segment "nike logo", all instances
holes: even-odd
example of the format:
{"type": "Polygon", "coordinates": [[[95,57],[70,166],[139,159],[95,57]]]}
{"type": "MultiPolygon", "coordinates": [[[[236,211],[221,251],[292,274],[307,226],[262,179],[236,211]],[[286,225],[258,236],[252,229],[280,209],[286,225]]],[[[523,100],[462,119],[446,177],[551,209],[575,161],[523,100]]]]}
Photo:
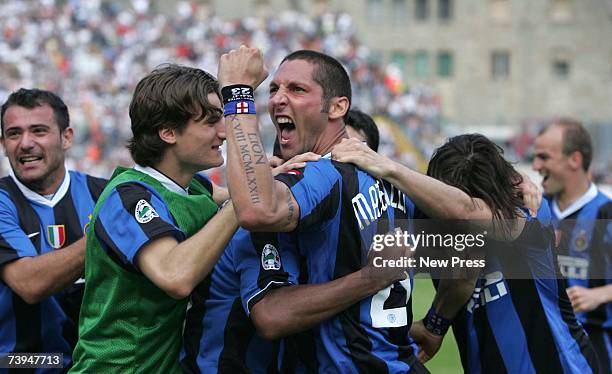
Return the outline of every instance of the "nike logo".
{"type": "Polygon", "coordinates": [[[36,233],[27,234],[27,237],[30,238],[34,237],[40,233],[41,232],[34,232],[36,233]]]}

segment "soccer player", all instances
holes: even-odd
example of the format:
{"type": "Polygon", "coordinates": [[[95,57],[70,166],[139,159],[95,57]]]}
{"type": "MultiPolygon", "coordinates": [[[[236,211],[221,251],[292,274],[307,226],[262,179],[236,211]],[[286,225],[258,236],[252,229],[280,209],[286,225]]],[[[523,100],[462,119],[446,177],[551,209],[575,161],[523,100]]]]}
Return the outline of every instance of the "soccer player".
{"type": "MultiPolygon", "coordinates": [[[[440,305],[438,296],[426,318],[414,324],[411,333],[423,349],[419,356],[425,360],[435,355],[454,316],[454,329],[465,372],[474,373],[504,372],[515,373],[544,372],[567,373],[600,372],[595,352],[585,332],[574,316],[565,290],[565,280],[560,276],[553,252],[554,236],[546,203],[542,204],[534,218],[523,207],[519,186],[522,178],[503,157],[499,147],[482,135],[473,134],[454,137],[436,151],[430,162],[427,174],[449,185],[440,184],[438,189],[425,189],[431,179],[373,152],[359,142],[348,140],[333,150],[335,160],[354,163],[376,176],[388,179],[414,200],[419,207],[423,206],[426,214],[433,215],[437,209],[445,209],[438,204],[444,195],[454,195],[459,200],[473,198],[473,210],[455,214],[471,220],[494,234],[497,241],[490,240],[485,247],[485,267],[476,283],[471,299],[456,317],[457,308],[453,305],[440,305]],[[518,280],[519,274],[528,276],[518,280]]],[[[440,279],[439,291],[451,292],[456,279],[440,279]]],[[[467,289],[462,284],[460,293],[467,289]]]]}
{"type": "Polygon", "coordinates": [[[376,152],[378,152],[380,137],[377,125],[369,115],[357,109],[350,109],[347,115],[346,122],[346,131],[349,138],[355,138],[362,141],[365,141],[370,148],[376,152]]]}
{"type": "MultiPolygon", "coordinates": [[[[278,237],[277,233],[257,233],[239,229],[230,242],[212,271],[210,278],[206,278],[193,292],[184,330],[184,350],[181,356],[181,366],[185,373],[230,372],[248,372],[258,373],[277,372],[295,372],[299,358],[291,342],[274,340],[278,336],[269,336],[265,339],[256,334],[255,328],[245,311],[254,284],[273,284],[276,288],[285,285],[294,285],[285,296],[291,300],[321,297],[325,299],[326,309],[323,314],[318,308],[303,310],[303,314],[311,313],[314,317],[308,326],[328,318],[350,305],[385,288],[395,280],[394,274],[381,275],[376,279],[368,278],[367,268],[328,283],[319,285],[297,285],[300,263],[294,244],[278,237]]],[[[274,175],[305,167],[305,161],[317,161],[321,157],[313,153],[305,153],[294,157],[273,170],[274,175]]],[[[397,248],[395,257],[410,255],[409,249],[397,248]]]]}
{"type": "Polygon", "coordinates": [[[72,145],[73,131],[69,126],[69,112],[61,98],[49,91],[22,88],[10,94],[1,111],[1,142],[11,166],[10,175],[0,179],[0,289],[0,352],[28,352],[33,353],[52,352],[63,353],[63,366],[70,366],[72,349],[76,343],[78,317],[82,296],[83,280],[76,282],[83,274],[85,252],[84,231],[97,199],[105,184],[105,180],[66,169],[64,162],[66,152],[72,145]]]}
{"type": "MultiPolygon", "coordinates": [[[[361,269],[374,235],[383,234],[396,227],[408,230],[407,220],[413,216],[414,206],[402,193],[388,184],[377,180],[353,166],[334,162],[325,156],[301,169],[272,178],[263,153],[253,110],[252,91],[266,76],[260,51],[243,47],[221,57],[219,68],[228,132],[228,184],[240,224],[249,230],[291,232],[280,236],[295,244],[306,260],[306,275],[310,286],[331,281],[361,269]]],[[[411,279],[406,278],[357,303],[350,304],[316,327],[310,347],[317,354],[311,363],[319,371],[363,372],[374,371],[402,372],[427,370],[417,362],[408,330],[412,317],[410,305],[411,279]]],[[[283,158],[307,151],[327,155],[333,146],[346,137],[344,118],[350,106],[351,91],[348,76],[339,62],[329,56],[313,51],[297,51],[287,56],[280,65],[270,85],[269,112],[277,128],[283,158]]],[[[312,310],[318,307],[320,315],[327,312],[325,295],[297,299],[289,296],[294,287],[274,288],[274,283],[262,282],[254,285],[247,295],[247,308],[259,332],[268,337],[276,337],[300,331],[319,322],[312,310]]]]}
{"type": "Polygon", "coordinates": [[[567,291],[577,316],[589,335],[607,372],[611,370],[610,364],[612,357],[612,278],[612,201],[591,182],[588,174],[593,152],[590,135],[580,122],[570,119],[560,119],[545,128],[535,140],[535,157],[531,166],[543,176],[542,186],[552,212],[554,225],[560,233],[559,262],[563,275],[567,277],[569,287],[567,291]]]}
{"type": "Polygon", "coordinates": [[[172,373],[180,372],[179,358],[182,328],[189,296],[194,288],[211,270],[238,226],[231,201],[219,210],[210,193],[194,176],[198,171],[222,165],[223,161],[220,148],[225,138],[225,132],[217,81],[210,75],[202,70],[174,65],[166,65],[155,70],[142,79],[136,87],[130,106],[130,116],[133,136],[128,147],[136,163],[134,168],[117,170],[97,203],[87,239],[85,275],[87,279],[79,325],[79,340],[74,352],[75,362],[71,372],[149,372],[172,373]]]}

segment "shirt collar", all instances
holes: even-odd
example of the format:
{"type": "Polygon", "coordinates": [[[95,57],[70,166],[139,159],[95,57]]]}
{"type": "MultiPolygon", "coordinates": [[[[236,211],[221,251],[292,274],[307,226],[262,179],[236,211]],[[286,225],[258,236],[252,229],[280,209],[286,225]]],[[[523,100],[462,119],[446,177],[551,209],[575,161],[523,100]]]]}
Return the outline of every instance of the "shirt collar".
{"type": "Polygon", "coordinates": [[[175,193],[182,195],[188,195],[188,188],[184,188],[170,178],[165,175],[159,171],[151,167],[136,164],[133,169],[148,175],[153,178],[160,182],[165,188],[175,193]]]}
{"type": "Polygon", "coordinates": [[[65,167],[65,174],[62,182],[57,190],[54,195],[52,199],[48,199],[34,191],[30,189],[18,180],[11,167],[9,171],[10,176],[16,184],[19,189],[27,199],[33,202],[50,207],[53,207],[65,196],[69,189],[70,183],[70,174],[67,168],[65,167]]]}
{"type": "Polygon", "coordinates": [[[571,204],[563,211],[561,211],[558,205],[556,195],[553,199],[552,206],[554,214],[561,220],[569,216],[577,211],[583,207],[597,196],[597,189],[595,185],[591,182],[589,189],[580,197],[571,204]]]}

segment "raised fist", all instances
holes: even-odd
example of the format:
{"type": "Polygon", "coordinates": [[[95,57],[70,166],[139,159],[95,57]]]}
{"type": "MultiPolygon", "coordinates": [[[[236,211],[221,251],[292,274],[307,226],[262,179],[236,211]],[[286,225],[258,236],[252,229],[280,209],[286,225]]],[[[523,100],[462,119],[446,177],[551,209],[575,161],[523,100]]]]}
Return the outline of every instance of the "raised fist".
{"type": "Polygon", "coordinates": [[[243,84],[248,85],[255,89],[266,79],[268,72],[264,64],[262,51],[257,48],[251,48],[243,45],[238,50],[232,50],[228,53],[222,55],[219,62],[218,71],[218,79],[221,87],[237,84],[243,84]]]}

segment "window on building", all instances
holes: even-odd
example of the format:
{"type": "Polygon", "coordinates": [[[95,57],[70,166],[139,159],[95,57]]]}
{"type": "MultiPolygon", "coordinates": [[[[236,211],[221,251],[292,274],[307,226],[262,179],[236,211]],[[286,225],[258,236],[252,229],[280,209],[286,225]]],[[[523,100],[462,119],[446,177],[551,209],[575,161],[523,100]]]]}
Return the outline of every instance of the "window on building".
{"type": "Polygon", "coordinates": [[[393,0],[392,5],[392,20],[394,25],[401,26],[406,24],[408,19],[407,14],[406,4],[406,0],[393,0]]]}
{"type": "Polygon", "coordinates": [[[414,56],[414,61],[415,73],[416,77],[425,78],[429,76],[429,54],[425,51],[421,50],[416,52],[414,56]]]}
{"type": "Polygon", "coordinates": [[[415,19],[418,20],[426,20],[429,16],[429,1],[427,0],[416,0],[415,5],[415,19]]]}
{"type": "Polygon", "coordinates": [[[447,21],[453,18],[453,1],[451,0],[439,0],[438,3],[438,18],[441,20],[447,21]]]}
{"type": "Polygon", "coordinates": [[[569,78],[570,73],[570,64],[568,60],[564,59],[555,59],[552,63],[552,67],[553,75],[559,79],[560,79],[564,80],[569,78]]]}
{"type": "Polygon", "coordinates": [[[439,77],[451,77],[453,74],[453,56],[451,52],[447,51],[442,51],[438,53],[437,68],[437,72],[439,77]]]}
{"type": "Polygon", "coordinates": [[[406,53],[402,51],[393,51],[391,54],[391,62],[399,68],[400,68],[402,72],[406,72],[407,63],[408,59],[406,53]]]}
{"type": "Polygon", "coordinates": [[[510,19],[511,10],[510,7],[510,0],[489,0],[489,15],[492,20],[496,22],[503,23],[508,22],[510,19]]]}
{"type": "Polygon", "coordinates": [[[375,25],[379,25],[383,23],[383,9],[382,0],[368,0],[368,9],[369,17],[367,17],[370,24],[375,25]]]}
{"type": "Polygon", "coordinates": [[[510,56],[509,52],[505,51],[493,51],[491,55],[491,75],[493,79],[507,79],[510,74],[510,56]]]}

